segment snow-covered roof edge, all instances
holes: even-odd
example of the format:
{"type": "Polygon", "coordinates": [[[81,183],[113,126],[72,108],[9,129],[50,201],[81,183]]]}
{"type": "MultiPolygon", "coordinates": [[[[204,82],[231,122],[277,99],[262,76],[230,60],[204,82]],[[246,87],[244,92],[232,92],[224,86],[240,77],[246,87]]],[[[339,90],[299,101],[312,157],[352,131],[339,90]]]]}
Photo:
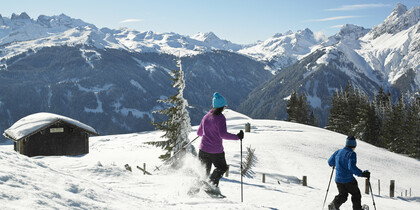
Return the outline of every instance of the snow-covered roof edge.
{"type": "Polygon", "coordinates": [[[99,135],[95,129],[85,124],[73,119],[63,116],[56,114],[41,112],[42,113],[37,113],[29,115],[19,120],[15,123],[9,128],[4,131],[3,135],[8,138],[14,141],[18,141],[39,131],[46,127],[59,121],[62,121],[78,127],[93,135],[99,135]]]}

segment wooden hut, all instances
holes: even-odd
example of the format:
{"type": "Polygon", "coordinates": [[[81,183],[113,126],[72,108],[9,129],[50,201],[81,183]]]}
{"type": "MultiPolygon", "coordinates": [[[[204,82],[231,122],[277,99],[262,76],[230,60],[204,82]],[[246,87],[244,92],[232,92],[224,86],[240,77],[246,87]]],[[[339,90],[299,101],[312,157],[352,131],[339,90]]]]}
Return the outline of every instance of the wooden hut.
{"type": "Polygon", "coordinates": [[[25,117],[21,119],[4,131],[3,135],[14,142],[14,150],[24,155],[31,156],[41,156],[64,155],[80,155],[89,153],[89,135],[99,135],[93,128],[78,121],[70,118],[50,113],[37,113],[25,117]]]}

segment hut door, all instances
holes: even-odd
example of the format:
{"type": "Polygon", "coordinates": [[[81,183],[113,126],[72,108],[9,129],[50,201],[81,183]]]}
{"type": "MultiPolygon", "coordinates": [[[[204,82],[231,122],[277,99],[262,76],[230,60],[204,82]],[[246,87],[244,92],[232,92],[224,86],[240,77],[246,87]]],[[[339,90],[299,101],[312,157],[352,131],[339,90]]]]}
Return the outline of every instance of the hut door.
{"type": "Polygon", "coordinates": [[[17,142],[16,143],[16,150],[19,154],[23,154],[23,149],[24,151],[23,146],[24,148],[23,141],[19,141],[17,142]]]}
{"type": "Polygon", "coordinates": [[[24,154],[24,143],[25,139],[24,141],[19,141],[20,143],[20,154],[24,154]]]}
{"type": "Polygon", "coordinates": [[[19,154],[20,152],[20,141],[17,141],[16,144],[16,150],[19,154]]]}

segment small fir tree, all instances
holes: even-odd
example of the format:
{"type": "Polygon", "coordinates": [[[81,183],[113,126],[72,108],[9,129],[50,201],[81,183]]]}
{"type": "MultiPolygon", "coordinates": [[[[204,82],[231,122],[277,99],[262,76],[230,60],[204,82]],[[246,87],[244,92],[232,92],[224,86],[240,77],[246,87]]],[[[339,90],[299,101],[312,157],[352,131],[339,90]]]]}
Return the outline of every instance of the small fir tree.
{"type": "Polygon", "coordinates": [[[180,57],[177,61],[177,65],[180,69],[172,71],[173,81],[173,87],[177,89],[177,93],[169,98],[162,100],[158,100],[158,102],[163,103],[169,108],[155,111],[157,113],[164,115],[166,115],[168,119],[165,121],[160,123],[152,122],[152,123],[157,129],[165,132],[162,138],[168,139],[166,141],[152,142],[150,144],[160,147],[166,151],[166,153],[160,156],[161,159],[166,160],[171,157],[171,152],[175,153],[188,144],[189,141],[188,136],[191,131],[190,118],[187,110],[188,104],[187,100],[184,98],[183,94],[185,87],[184,72],[182,68],[181,60],[180,57]]]}

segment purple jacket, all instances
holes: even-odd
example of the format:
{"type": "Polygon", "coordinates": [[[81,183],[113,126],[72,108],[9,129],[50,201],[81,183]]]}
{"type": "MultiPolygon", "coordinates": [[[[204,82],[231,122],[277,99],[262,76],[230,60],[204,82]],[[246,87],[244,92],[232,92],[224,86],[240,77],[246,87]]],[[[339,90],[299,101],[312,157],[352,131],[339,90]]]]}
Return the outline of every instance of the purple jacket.
{"type": "Polygon", "coordinates": [[[203,118],[197,131],[197,135],[202,136],[202,140],[199,146],[199,149],[205,152],[210,153],[220,153],[224,152],[223,144],[222,143],[222,139],[233,140],[239,140],[238,136],[227,132],[226,122],[226,118],[223,114],[217,115],[212,115],[213,111],[214,110],[210,110],[203,118]]]}

